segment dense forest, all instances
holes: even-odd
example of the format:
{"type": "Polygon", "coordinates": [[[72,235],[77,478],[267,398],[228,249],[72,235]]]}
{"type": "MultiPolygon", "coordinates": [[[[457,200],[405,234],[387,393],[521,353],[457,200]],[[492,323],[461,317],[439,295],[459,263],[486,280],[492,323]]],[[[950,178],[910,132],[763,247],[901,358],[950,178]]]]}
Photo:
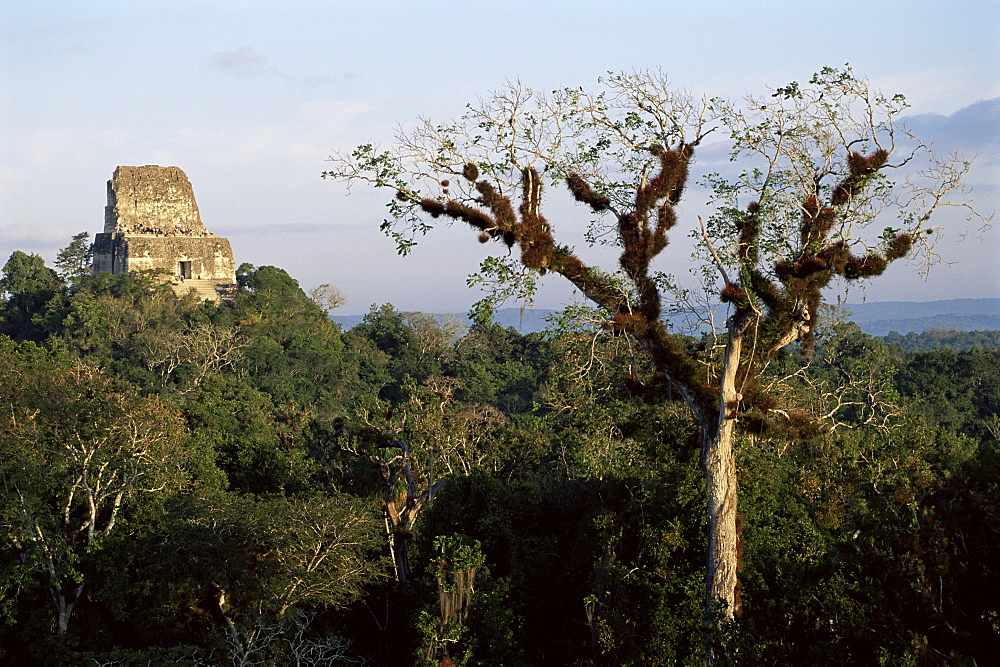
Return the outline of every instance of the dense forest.
{"type": "MultiPolygon", "coordinates": [[[[704,661],[704,490],[694,418],[684,404],[652,371],[630,338],[589,325],[586,309],[566,310],[546,332],[523,335],[495,324],[453,325],[383,304],[346,332],[280,268],[241,266],[236,297],[216,304],[178,296],[154,274],[88,275],[79,238],[52,270],[37,256],[14,252],[0,277],[0,503],[4,532],[0,569],[0,661],[11,664],[352,664],[625,665],[696,664],[704,661]]],[[[810,355],[790,347],[768,365],[762,380],[791,413],[816,418],[813,432],[741,434],[736,447],[741,479],[741,612],[715,635],[717,661],[745,664],[984,664],[1000,650],[1000,481],[1000,348],[909,350],[866,336],[852,323],[825,324],[810,355]]],[[[709,372],[725,341],[689,338],[709,372]]]]}
{"type": "Polygon", "coordinates": [[[967,331],[952,329],[932,328],[920,333],[910,332],[904,335],[894,331],[879,338],[883,343],[898,347],[904,352],[933,351],[945,348],[958,352],[981,348],[993,348],[1000,347],[1000,331],[967,331]]]}

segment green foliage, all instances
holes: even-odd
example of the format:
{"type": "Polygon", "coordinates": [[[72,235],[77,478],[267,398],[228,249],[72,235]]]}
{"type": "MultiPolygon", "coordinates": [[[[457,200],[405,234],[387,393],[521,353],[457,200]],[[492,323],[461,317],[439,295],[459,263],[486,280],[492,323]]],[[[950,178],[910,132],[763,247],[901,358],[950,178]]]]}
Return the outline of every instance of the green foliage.
{"type": "Polygon", "coordinates": [[[506,482],[480,474],[454,481],[437,496],[426,520],[424,534],[445,529],[466,535],[480,542],[488,571],[476,584],[489,594],[476,595],[462,635],[475,640],[471,661],[475,664],[522,662],[540,664],[589,659],[611,664],[675,664],[701,654],[701,601],[704,594],[700,571],[703,551],[696,547],[703,525],[697,520],[699,489],[697,465],[678,463],[663,465],[664,476],[647,480],[569,481],[544,471],[521,481],[506,482]]]}
{"type": "Polygon", "coordinates": [[[90,274],[93,255],[93,247],[89,240],[89,233],[85,231],[73,236],[71,243],[57,254],[55,265],[61,278],[67,281],[90,274]]]}
{"type": "Polygon", "coordinates": [[[897,347],[906,353],[935,351],[946,347],[956,352],[962,352],[977,348],[995,348],[1000,347],[1000,331],[965,331],[954,329],[933,328],[921,333],[912,332],[902,335],[894,331],[880,338],[883,343],[897,347]]]}
{"type": "Polygon", "coordinates": [[[338,494],[298,499],[211,493],[203,495],[178,497],[169,505],[163,521],[145,537],[136,574],[160,578],[164,585],[191,587],[183,595],[194,605],[205,595],[218,597],[223,590],[225,612],[239,616],[258,613],[262,608],[275,615],[282,615],[292,607],[341,607],[358,598],[362,586],[378,576],[379,561],[371,551],[379,543],[379,526],[370,504],[338,494]]]}
{"type": "MultiPolygon", "coordinates": [[[[436,498],[426,521],[423,534],[461,533],[480,542],[492,576],[510,584],[509,595],[502,603],[512,614],[520,651],[528,662],[543,663],[559,656],[577,655],[586,643],[585,627],[581,621],[582,601],[588,590],[589,564],[596,556],[592,528],[579,518],[598,501],[591,486],[540,477],[530,481],[505,483],[482,473],[454,480],[436,498]]],[[[489,628],[480,628],[474,611],[468,622],[473,638],[489,628]]],[[[487,652],[492,640],[485,638],[478,643],[487,652]]],[[[423,549],[433,553],[428,543],[423,549]]],[[[485,661],[485,653],[477,661],[485,661]]]]}
{"type": "Polygon", "coordinates": [[[246,341],[239,367],[259,389],[269,394],[278,404],[315,405],[329,411],[342,407],[361,388],[355,385],[358,371],[352,361],[346,358],[345,344],[337,326],[329,320],[325,312],[300,289],[297,282],[281,269],[266,266],[246,271],[241,279],[244,289],[237,296],[226,315],[234,319],[246,341]]]}
{"type": "Polygon", "coordinates": [[[540,400],[538,388],[544,384],[552,361],[551,348],[540,334],[522,335],[512,328],[505,328],[495,324],[487,326],[475,325],[457,344],[445,367],[446,374],[459,378],[462,382],[455,396],[461,401],[489,403],[510,415],[531,410],[540,400]]]}
{"type": "Polygon", "coordinates": [[[907,358],[896,379],[897,387],[902,395],[917,402],[919,411],[933,424],[957,433],[968,435],[980,441],[997,441],[1000,437],[1000,348],[976,349],[958,353],[946,348],[931,352],[917,352],[907,358]]]}
{"type": "Polygon", "coordinates": [[[0,292],[12,297],[22,295],[32,295],[42,293],[52,293],[61,289],[62,284],[55,272],[45,266],[44,261],[40,256],[33,254],[29,255],[21,251],[14,251],[3,267],[3,276],[0,280],[0,292]]]}
{"type": "Polygon", "coordinates": [[[0,303],[0,335],[6,335],[18,340],[42,341],[46,330],[39,323],[43,306],[63,289],[63,283],[52,269],[46,267],[42,258],[37,255],[29,255],[21,251],[14,251],[3,267],[3,276],[0,280],[0,297],[6,296],[6,300],[0,303]]]}
{"type": "Polygon", "coordinates": [[[373,305],[361,324],[352,328],[348,335],[360,345],[367,342],[381,354],[370,354],[363,358],[364,367],[360,370],[364,382],[377,392],[379,398],[397,403],[406,400],[404,385],[409,379],[421,382],[432,376],[441,374],[440,358],[432,354],[424,354],[417,332],[407,324],[406,317],[389,304],[377,307],[373,305]]]}
{"type": "MultiPolygon", "coordinates": [[[[4,273],[0,325],[17,330],[0,343],[0,516],[5,526],[0,554],[0,660],[17,664],[80,664],[87,660],[190,664],[266,661],[282,665],[322,654],[327,664],[363,659],[384,665],[449,658],[455,664],[693,664],[703,662],[704,529],[697,423],[629,338],[603,330],[607,311],[577,309],[546,335],[523,335],[493,324],[462,331],[423,315],[376,306],[361,325],[344,334],[283,270],[241,266],[241,291],[233,301],[204,305],[175,295],[155,274],[80,276],[70,291],[38,258],[16,252],[4,273]],[[383,468],[397,473],[389,497],[427,503],[393,539],[410,544],[411,588],[396,586],[380,509],[387,509],[383,468]],[[102,466],[130,484],[115,512],[106,501],[90,519],[81,472],[93,479],[102,466]],[[165,436],[147,450],[128,449],[128,425],[165,436]],[[54,638],[58,597],[75,605],[63,638],[54,638]],[[400,457],[405,454],[415,493],[409,496],[400,457]]],[[[901,351],[844,324],[819,330],[813,355],[777,354],[744,395],[767,391],[782,402],[769,416],[740,406],[741,425],[768,416],[772,427],[740,439],[743,612],[717,636],[717,659],[742,664],[986,664],[1000,648],[998,498],[1000,387],[996,349],[901,351]],[[780,425],[799,414],[826,424],[806,442],[780,425]]],[[[720,362],[715,340],[677,339],[705,374],[720,362]]],[[[959,344],[961,337],[934,333],[920,339],[959,344]]],[[[640,131],[639,118],[623,120],[622,131],[640,131]]]]}
{"type": "Polygon", "coordinates": [[[195,302],[191,297],[178,298],[157,272],[139,272],[116,275],[107,273],[76,278],[72,295],[60,294],[49,300],[35,317],[47,332],[46,345],[93,365],[113,369],[117,375],[147,386],[188,384],[204,370],[205,353],[197,353],[194,333],[200,313],[195,309],[195,302]],[[187,362],[188,354],[202,359],[187,362]]]}
{"type": "Polygon", "coordinates": [[[204,493],[175,495],[137,522],[132,536],[122,536],[114,545],[118,559],[106,562],[102,585],[93,597],[99,609],[108,615],[107,623],[128,627],[128,645],[133,651],[191,643],[215,654],[228,652],[235,658],[251,654],[272,655],[278,664],[297,632],[321,641],[324,623],[311,624],[318,610],[330,611],[344,607],[360,596],[364,586],[380,578],[381,563],[374,551],[380,527],[368,503],[337,495],[304,499],[260,498],[208,491],[204,493]]]}
{"type": "Polygon", "coordinates": [[[474,652],[475,642],[468,636],[468,629],[465,624],[476,601],[475,584],[478,574],[485,562],[480,543],[463,535],[439,536],[433,543],[438,556],[430,562],[438,589],[437,615],[424,610],[416,624],[423,638],[419,652],[420,663],[426,665],[437,665],[446,659],[457,666],[467,665],[474,652]]]}
{"type": "Polygon", "coordinates": [[[971,544],[996,545],[996,525],[975,521],[997,503],[995,482],[982,484],[984,468],[994,456],[967,439],[943,437],[914,420],[888,431],[848,431],[784,451],[759,446],[742,449],[743,480],[745,527],[744,615],[739,619],[730,652],[739,661],[772,664],[805,661],[845,664],[964,664],[988,654],[996,636],[990,624],[997,580],[986,563],[997,562],[991,548],[969,550],[971,544]]]}
{"type": "Polygon", "coordinates": [[[307,487],[311,469],[294,423],[294,414],[289,419],[292,424],[278,422],[274,417],[279,410],[270,396],[254,388],[247,382],[234,377],[209,377],[186,402],[184,410],[185,417],[194,437],[217,452],[217,465],[225,473],[230,489],[244,493],[265,494],[300,492],[307,487]]]}
{"type": "Polygon", "coordinates": [[[4,548],[17,554],[20,568],[8,568],[6,586],[27,587],[24,602],[33,607],[31,589],[48,591],[52,607],[47,633],[66,637],[77,606],[93,584],[99,561],[108,557],[112,537],[127,528],[128,518],[140,496],[179,488],[187,482],[183,466],[186,457],[178,413],[162,401],[138,394],[133,387],[91,368],[71,363],[25,342],[19,345],[0,337],[0,470],[3,482],[0,492],[0,518],[4,531],[4,548]]]}

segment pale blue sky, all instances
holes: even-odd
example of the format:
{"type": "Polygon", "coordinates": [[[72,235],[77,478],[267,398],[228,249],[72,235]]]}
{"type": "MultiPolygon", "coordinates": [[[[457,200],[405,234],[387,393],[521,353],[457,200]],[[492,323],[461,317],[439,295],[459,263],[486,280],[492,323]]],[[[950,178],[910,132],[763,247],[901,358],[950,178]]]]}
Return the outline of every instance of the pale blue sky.
{"type": "MultiPolygon", "coordinates": [[[[325,281],[339,286],[351,300],[344,312],[365,312],[371,303],[393,302],[401,310],[463,310],[481,295],[465,287],[465,274],[475,268],[482,248],[466,229],[439,229],[407,258],[396,258],[392,243],[377,231],[385,196],[359,190],[346,198],[342,186],[318,178],[332,150],[390,136],[394,126],[422,116],[443,119],[460,114],[465,103],[515,78],[539,90],[592,84],[604,71],[663,68],[678,86],[699,93],[734,97],[807,78],[822,66],[847,64],[886,91],[906,93],[915,114],[950,115],[978,101],[1000,97],[1000,4],[995,1],[819,2],[462,2],[425,0],[418,2],[197,2],[0,0],[0,262],[17,248],[51,259],[76,231],[101,232],[107,181],[117,165],[161,164],[181,166],[192,181],[205,225],[231,240],[238,261],[281,266],[308,288],[325,281]]],[[[1000,296],[1000,236],[995,232],[945,249],[956,264],[938,267],[917,293],[907,267],[897,268],[865,293],[870,301],[1000,296]]],[[[986,119],[967,113],[922,121],[943,143],[979,157],[971,180],[978,207],[990,211],[998,207],[999,120],[993,104],[986,119]]],[[[551,280],[537,303],[552,308],[571,295],[551,280]]],[[[558,231],[584,222],[552,220],[558,231]]]]}

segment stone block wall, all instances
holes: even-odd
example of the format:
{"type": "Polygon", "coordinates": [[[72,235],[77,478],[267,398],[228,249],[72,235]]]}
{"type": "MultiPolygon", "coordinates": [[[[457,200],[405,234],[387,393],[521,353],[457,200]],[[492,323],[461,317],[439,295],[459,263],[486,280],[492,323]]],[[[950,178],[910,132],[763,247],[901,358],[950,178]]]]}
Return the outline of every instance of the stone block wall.
{"type": "Polygon", "coordinates": [[[219,237],[158,237],[122,236],[123,255],[126,259],[125,270],[133,271],[159,269],[165,269],[172,275],[181,277],[180,262],[190,262],[190,278],[205,280],[224,280],[235,283],[235,265],[230,244],[227,239],[219,237]]]}
{"type": "Polygon", "coordinates": [[[119,166],[108,184],[108,204],[105,210],[104,232],[95,235],[93,271],[117,273],[160,269],[165,270],[179,293],[187,292],[193,281],[199,282],[198,291],[209,299],[231,294],[235,286],[235,263],[229,241],[208,231],[202,222],[191,185],[183,171],[176,167],[145,166],[141,167],[119,166]]]}
{"type": "Polygon", "coordinates": [[[108,204],[105,210],[104,233],[185,233],[205,236],[209,232],[202,223],[191,184],[182,170],[176,167],[163,167],[148,165],[143,167],[119,166],[108,184],[108,204]]]}

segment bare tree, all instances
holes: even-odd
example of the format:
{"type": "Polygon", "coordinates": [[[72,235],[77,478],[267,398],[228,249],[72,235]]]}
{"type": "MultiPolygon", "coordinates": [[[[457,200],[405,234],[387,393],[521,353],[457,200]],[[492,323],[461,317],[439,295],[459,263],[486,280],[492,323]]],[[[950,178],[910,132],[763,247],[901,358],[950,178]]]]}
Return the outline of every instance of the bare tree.
{"type": "Polygon", "coordinates": [[[390,220],[383,225],[404,252],[441,217],[467,222],[485,243],[493,240],[520,251],[519,262],[510,255],[486,259],[480,278],[502,294],[530,295],[537,276],[557,272],[606,313],[605,330],[634,338],[660,374],[689,407],[698,421],[707,492],[708,530],[706,578],[707,612],[731,618],[739,607],[737,584],[738,559],[737,474],[733,446],[741,419],[766,431],[769,423],[794,436],[799,425],[784,418],[776,401],[757,381],[762,369],[780,350],[797,341],[807,352],[812,343],[825,288],[837,282],[873,279],[890,263],[917,252],[927,265],[935,258],[931,215],[944,206],[957,206],[977,217],[960,188],[969,163],[939,158],[896,122],[907,105],[901,96],[885,97],[847,70],[826,68],[805,84],[792,83],[764,97],[748,97],[741,105],[674,92],[661,73],[610,74],[595,94],[572,88],[541,96],[515,83],[470,106],[460,119],[439,125],[423,119],[414,129],[398,129],[394,146],[387,151],[370,144],[333,157],[328,177],[394,189],[390,220]],[[728,308],[728,317],[717,333],[721,346],[713,364],[669,331],[667,318],[685,305],[673,279],[653,267],[678,221],[678,207],[696,151],[713,131],[728,142],[733,160],[745,167],[737,176],[705,175],[715,214],[689,222],[688,230],[698,241],[698,272],[709,291],[728,308]],[[619,269],[612,274],[585,263],[571,248],[558,243],[542,209],[545,185],[562,183],[590,212],[589,241],[620,246],[619,269]]]}
{"type": "Polygon", "coordinates": [[[448,349],[450,344],[461,337],[468,330],[468,326],[462,321],[457,318],[450,316],[440,318],[434,315],[418,312],[407,312],[402,314],[406,323],[412,330],[419,344],[419,352],[421,360],[433,355],[442,356],[448,349]]]}
{"type": "Polygon", "coordinates": [[[165,381],[181,367],[188,366],[192,371],[190,389],[197,388],[207,375],[235,365],[242,357],[242,349],[247,345],[238,328],[202,323],[196,323],[183,330],[171,329],[163,327],[147,329],[133,336],[130,343],[150,370],[158,370],[165,381]]]}
{"type": "Polygon", "coordinates": [[[347,304],[347,299],[339,289],[329,284],[321,284],[309,292],[310,299],[326,312],[330,311],[343,306],[347,304]]]}

